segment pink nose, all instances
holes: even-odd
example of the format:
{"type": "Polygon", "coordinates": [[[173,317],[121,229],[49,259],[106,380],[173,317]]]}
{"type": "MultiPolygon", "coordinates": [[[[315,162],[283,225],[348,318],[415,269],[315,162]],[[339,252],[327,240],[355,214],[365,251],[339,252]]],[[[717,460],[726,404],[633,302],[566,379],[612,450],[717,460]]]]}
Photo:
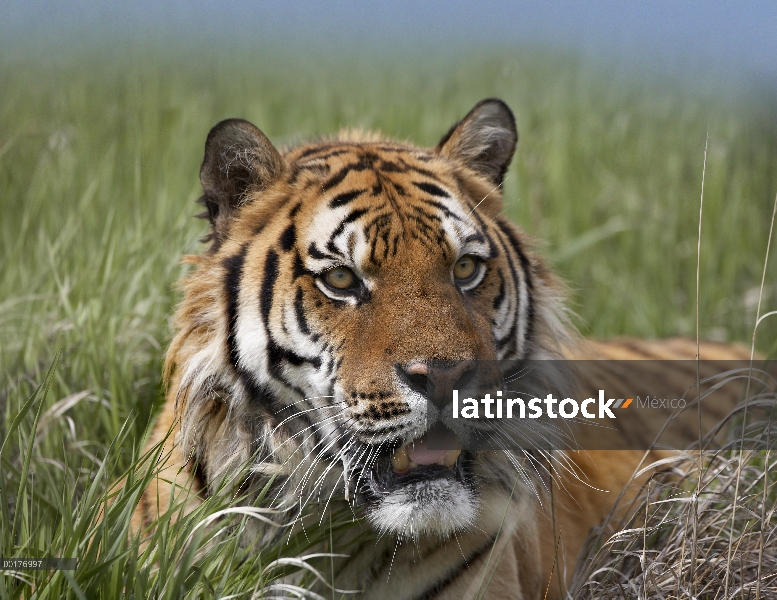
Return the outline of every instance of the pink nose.
{"type": "Polygon", "coordinates": [[[407,385],[441,408],[449,402],[452,396],[452,390],[465,384],[469,374],[473,374],[476,366],[475,361],[436,361],[429,363],[414,361],[404,367],[397,368],[400,376],[407,385]]]}

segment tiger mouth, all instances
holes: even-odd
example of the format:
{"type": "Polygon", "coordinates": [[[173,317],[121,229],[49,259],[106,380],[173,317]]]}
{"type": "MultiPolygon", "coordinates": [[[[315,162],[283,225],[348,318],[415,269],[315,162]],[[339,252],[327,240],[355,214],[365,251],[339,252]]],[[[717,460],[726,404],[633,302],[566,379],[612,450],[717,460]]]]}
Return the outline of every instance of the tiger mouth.
{"type": "Polygon", "coordinates": [[[411,484],[443,480],[454,482],[463,483],[468,479],[466,475],[469,458],[469,453],[460,449],[447,449],[433,450],[428,448],[426,435],[402,446],[389,457],[384,455],[384,459],[376,461],[373,476],[373,482],[377,491],[384,493],[411,484]]]}
{"type": "Polygon", "coordinates": [[[435,465],[440,465],[449,468],[453,468],[461,454],[461,449],[441,450],[432,450],[428,449],[425,437],[419,440],[403,446],[392,456],[391,461],[393,470],[396,475],[401,476],[406,474],[410,471],[423,467],[435,465]]]}

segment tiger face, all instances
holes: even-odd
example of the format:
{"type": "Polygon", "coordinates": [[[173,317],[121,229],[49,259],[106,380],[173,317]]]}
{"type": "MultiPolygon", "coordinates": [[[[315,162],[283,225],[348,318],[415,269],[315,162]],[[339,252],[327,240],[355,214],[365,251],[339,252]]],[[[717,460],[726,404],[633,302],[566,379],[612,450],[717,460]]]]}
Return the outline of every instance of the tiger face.
{"type": "Polygon", "coordinates": [[[555,281],[524,241],[523,235],[501,215],[501,185],[518,141],[514,118],[505,103],[485,99],[431,149],[349,136],[278,152],[260,130],[245,121],[227,120],[215,126],[208,137],[201,174],[206,212],[212,226],[209,252],[191,259],[198,267],[185,284],[185,297],[177,316],[178,332],[167,357],[183,452],[194,456],[209,486],[244,461],[254,461],[257,475],[270,464],[283,474],[288,497],[339,493],[363,507],[374,528],[402,536],[449,536],[474,525],[486,487],[503,485],[493,458],[458,449],[434,450],[427,443],[427,433],[436,426],[465,437],[447,408],[453,389],[479,385],[500,375],[474,370],[475,361],[550,356],[566,336],[555,281]]]}

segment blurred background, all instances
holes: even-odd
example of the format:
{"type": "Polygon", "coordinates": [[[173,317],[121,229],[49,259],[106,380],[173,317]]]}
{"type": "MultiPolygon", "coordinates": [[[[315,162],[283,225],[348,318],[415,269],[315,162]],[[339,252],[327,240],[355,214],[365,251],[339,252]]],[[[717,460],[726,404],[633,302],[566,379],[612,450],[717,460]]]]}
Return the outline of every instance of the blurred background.
{"type": "MultiPolygon", "coordinates": [[[[92,0],[58,2],[51,0],[5,0],[0,31],[7,46],[25,42],[46,52],[77,44],[129,42],[134,44],[186,42],[221,49],[260,42],[297,50],[326,47],[355,52],[411,50],[440,51],[539,46],[617,56],[619,60],[648,58],[648,62],[662,61],[661,66],[713,67],[726,77],[744,70],[758,76],[777,76],[777,35],[774,30],[777,8],[769,0],[736,2],[691,0],[684,2],[629,2],[625,0],[605,0],[595,3],[571,0],[536,3],[523,0],[486,0],[482,2],[451,0],[360,2],[353,0],[273,2],[269,0],[225,0],[217,3],[204,0],[137,1],[132,3],[92,0]]],[[[325,62],[331,56],[318,55],[325,62]]]]}
{"type": "MultiPolygon", "coordinates": [[[[241,117],[254,121],[279,147],[353,126],[381,130],[387,135],[430,146],[480,98],[502,97],[515,111],[521,139],[505,185],[505,211],[528,232],[568,283],[577,325],[586,335],[694,336],[696,331],[696,271],[699,206],[703,171],[705,176],[698,329],[704,339],[751,342],[777,181],[777,8],[774,2],[560,2],[488,1],[298,2],[181,0],[157,2],[6,0],[0,8],[0,360],[3,396],[28,394],[60,351],[56,397],[83,390],[112,410],[84,413],[85,425],[101,439],[111,440],[125,415],[139,414],[139,433],[160,393],[160,364],[171,332],[167,321],[178,298],[174,283],[182,275],[181,254],[199,251],[206,224],[193,218],[199,193],[198,170],[206,133],[220,118],[241,117]]],[[[759,314],[777,309],[777,262],[771,261],[759,314]]],[[[757,348],[774,353],[775,319],[766,319],[758,331],[757,348]]]]}

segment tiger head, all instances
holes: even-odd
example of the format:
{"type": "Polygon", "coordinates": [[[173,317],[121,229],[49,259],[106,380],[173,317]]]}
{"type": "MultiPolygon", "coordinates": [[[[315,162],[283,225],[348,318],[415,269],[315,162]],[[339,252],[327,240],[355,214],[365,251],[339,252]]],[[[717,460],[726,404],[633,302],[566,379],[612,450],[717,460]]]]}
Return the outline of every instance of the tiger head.
{"type": "Polygon", "coordinates": [[[307,497],[340,494],[364,508],[371,523],[380,531],[406,535],[447,536],[473,525],[485,487],[501,484],[492,454],[431,449],[425,436],[433,426],[457,430],[447,406],[453,388],[472,383],[474,361],[548,356],[567,339],[557,283],[528,246],[524,235],[503,216],[501,186],[518,141],[514,117],[504,102],[492,99],[481,101],[430,150],[353,133],[279,153],[260,130],[243,120],[221,121],[208,135],[201,174],[211,247],[202,255],[188,259],[198,266],[185,282],[185,296],[177,315],[177,333],[167,357],[183,448],[194,455],[208,485],[245,462],[253,463],[253,477],[274,475],[279,499],[296,504],[307,497]]]}

